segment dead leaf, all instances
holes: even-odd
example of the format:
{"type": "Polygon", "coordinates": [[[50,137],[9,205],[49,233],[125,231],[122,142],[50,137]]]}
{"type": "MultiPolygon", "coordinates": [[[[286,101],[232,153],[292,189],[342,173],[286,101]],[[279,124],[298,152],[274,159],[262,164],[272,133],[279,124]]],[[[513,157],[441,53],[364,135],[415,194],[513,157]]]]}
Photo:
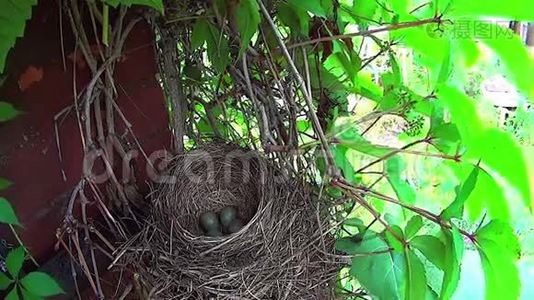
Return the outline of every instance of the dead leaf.
{"type": "Polygon", "coordinates": [[[18,81],[19,88],[22,92],[23,91],[27,90],[30,86],[42,80],[44,73],[42,68],[38,68],[33,66],[29,66],[24,73],[21,74],[18,81]]]}

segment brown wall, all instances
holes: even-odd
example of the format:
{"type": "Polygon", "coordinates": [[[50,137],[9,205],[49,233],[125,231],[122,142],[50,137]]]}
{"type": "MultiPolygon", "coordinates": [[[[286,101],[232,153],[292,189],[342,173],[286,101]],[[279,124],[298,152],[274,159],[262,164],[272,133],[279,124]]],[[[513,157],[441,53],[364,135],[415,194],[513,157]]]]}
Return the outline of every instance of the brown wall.
{"type": "MultiPolygon", "coordinates": [[[[0,124],[0,176],[13,181],[14,185],[0,194],[11,201],[24,227],[19,229],[19,233],[33,255],[43,262],[54,254],[55,230],[60,224],[70,192],[81,176],[82,154],[79,129],[72,113],[60,126],[60,140],[64,161],[60,164],[54,131],[54,116],[73,102],[73,72],[75,67],[78,91],[86,85],[88,78],[88,70],[79,60],[76,65],[72,56],[74,42],[64,16],[63,25],[66,65],[64,70],[61,49],[59,10],[55,1],[40,1],[27,27],[25,37],[20,39],[8,58],[7,69],[8,78],[0,90],[0,99],[11,103],[24,113],[14,120],[0,124]],[[62,168],[68,180],[63,181],[62,168]]],[[[145,23],[137,24],[125,46],[123,61],[117,67],[115,81],[120,93],[118,103],[133,126],[133,130],[147,152],[169,147],[170,135],[167,128],[168,121],[162,93],[155,79],[156,69],[155,65],[151,30],[145,23]]],[[[0,237],[14,241],[7,227],[0,226],[0,237]]]]}

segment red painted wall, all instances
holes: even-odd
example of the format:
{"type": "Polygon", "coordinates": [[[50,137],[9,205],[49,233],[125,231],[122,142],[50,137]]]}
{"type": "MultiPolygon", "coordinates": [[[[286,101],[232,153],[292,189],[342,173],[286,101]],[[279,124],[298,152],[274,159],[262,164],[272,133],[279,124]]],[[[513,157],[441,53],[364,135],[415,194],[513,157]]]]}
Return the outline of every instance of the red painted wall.
{"type": "MultiPolygon", "coordinates": [[[[55,1],[40,1],[26,30],[25,37],[20,39],[8,58],[6,71],[9,76],[0,90],[0,99],[11,103],[24,113],[15,119],[6,123],[0,123],[0,176],[13,181],[14,185],[0,194],[11,201],[24,227],[17,230],[34,256],[42,261],[52,257],[56,229],[60,224],[70,192],[81,176],[82,166],[82,151],[78,126],[72,113],[60,126],[60,140],[64,161],[60,164],[54,131],[54,116],[67,106],[73,104],[73,72],[76,67],[78,91],[84,87],[88,79],[88,70],[79,64],[75,65],[71,54],[74,48],[73,38],[65,16],[63,26],[66,61],[66,70],[63,66],[59,29],[60,25],[59,10],[55,1]],[[62,168],[65,172],[67,180],[63,181],[62,168]]],[[[167,128],[168,121],[162,93],[155,79],[156,69],[154,58],[153,37],[149,26],[138,22],[126,44],[124,60],[117,66],[115,81],[120,93],[118,102],[130,122],[144,149],[149,153],[158,149],[168,148],[170,144],[170,135],[167,128]]],[[[14,241],[7,227],[0,226],[0,237],[14,241]]],[[[145,165],[140,165],[138,169],[144,169],[145,165]]]]}

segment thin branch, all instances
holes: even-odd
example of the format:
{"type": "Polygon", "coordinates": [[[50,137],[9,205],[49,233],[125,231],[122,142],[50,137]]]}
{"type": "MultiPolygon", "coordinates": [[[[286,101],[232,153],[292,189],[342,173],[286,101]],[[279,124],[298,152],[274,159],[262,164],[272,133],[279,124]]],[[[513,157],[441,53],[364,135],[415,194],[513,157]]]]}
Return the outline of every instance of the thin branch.
{"type": "Polygon", "coordinates": [[[331,153],[324,133],[314,109],[312,97],[308,92],[306,85],[293,60],[288,50],[278,29],[265,6],[261,0],[257,0],[266,20],[267,20],[273,31],[294,76],[305,99],[308,109],[308,113],[321,143],[323,152],[326,158],[326,162],[329,167],[328,170],[331,176],[336,176],[340,173],[335,167],[333,157],[331,153]]]}
{"type": "Polygon", "coordinates": [[[13,225],[9,224],[8,224],[10,229],[12,232],[14,236],[20,245],[25,251],[28,255],[31,261],[33,262],[36,267],[40,267],[38,263],[28,250],[23,242],[14,228],[13,225]]]}
{"type": "Polygon", "coordinates": [[[423,143],[428,142],[428,138],[418,140],[410,143],[402,147],[403,148],[396,149],[385,155],[366,165],[357,170],[356,173],[358,173],[378,163],[386,160],[397,154],[402,152],[407,149],[419,144],[423,143]]]}
{"type": "Polygon", "coordinates": [[[357,32],[338,35],[320,37],[315,39],[301,42],[297,43],[287,46],[287,49],[293,49],[299,47],[330,41],[339,40],[361,36],[369,36],[377,33],[397,30],[425,25],[434,23],[439,24],[443,22],[441,16],[437,16],[432,18],[415,21],[394,24],[368,30],[361,31],[357,32]]]}
{"type": "MultiPolygon", "coordinates": [[[[374,198],[388,202],[398,205],[415,213],[445,228],[452,229],[452,224],[439,216],[427,210],[404,203],[396,199],[372,190],[366,187],[355,187],[348,183],[343,180],[336,180],[331,183],[335,186],[341,188],[350,193],[351,196],[358,196],[359,194],[363,194],[368,195],[374,198]]],[[[458,229],[460,233],[468,238],[469,238],[473,243],[476,239],[474,235],[462,229],[458,229]]],[[[364,199],[363,201],[369,205],[364,199]]],[[[354,200],[358,201],[357,199],[354,200]]]]}

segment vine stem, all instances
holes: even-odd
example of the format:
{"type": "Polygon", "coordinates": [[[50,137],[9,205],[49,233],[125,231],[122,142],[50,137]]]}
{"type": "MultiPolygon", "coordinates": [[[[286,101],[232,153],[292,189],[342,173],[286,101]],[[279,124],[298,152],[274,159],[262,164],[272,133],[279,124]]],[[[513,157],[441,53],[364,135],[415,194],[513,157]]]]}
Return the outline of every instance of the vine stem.
{"type": "Polygon", "coordinates": [[[302,76],[299,72],[288,50],[282,37],[262,0],[257,0],[261,10],[273,31],[292,72],[305,99],[308,109],[309,116],[313,123],[314,127],[322,146],[323,154],[325,155],[329,174],[334,177],[337,176],[338,172],[335,168],[334,160],[329,148],[326,138],[316,113],[315,114],[313,103],[312,96],[306,87],[306,84],[302,76]]]}
{"type": "Polygon", "coordinates": [[[450,160],[458,162],[460,160],[460,156],[458,155],[449,155],[438,153],[425,152],[419,151],[408,150],[404,150],[400,153],[415,155],[427,157],[431,157],[438,158],[446,160],[450,160]]]}
{"type": "Polygon", "coordinates": [[[21,239],[18,234],[14,228],[11,224],[8,224],[13,234],[17,241],[23,248],[28,255],[30,259],[34,264],[37,267],[41,266],[38,263],[28,250],[21,239]]]}
{"type": "Polygon", "coordinates": [[[349,190],[348,190],[353,199],[357,202],[368,211],[372,214],[375,219],[375,220],[379,221],[392,236],[401,243],[405,246],[406,246],[406,241],[394,231],[388,223],[381,219],[380,213],[362,197],[355,193],[349,190]]]}
{"type": "Polygon", "coordinates": [[[432,18],[415,21],[406,22],[394,24],[368,30],[360,31],[352,33],[328,36],[318,38],[311,40],[300,42],[287,46],[287,49],[291,49],[323,42],[339,40],[361,36],[369,36],[377,33],[402,29],[421,26],[423,25],[435,23],[439,24],[443,22],[441,16],[436,16],[432,18]]]}
{"type": "Polygon", "coordinates": [[[397,154],[402,152],[416,145],[423,143],[429,142],[429,138],[425,138],[425,139],[418,140],[410,143],[398,149],[396,149],[387,154],[364,166],[357,170],[356,173],[359,173],[368,168],[378,163],[386,160],[397,154]]]}
{"type": "MultiPolygon", "coordinates": [[[[382,194],[363,187],[355,187],[341,179],[342,180],[338,180],[332,181],[332,185],[341,188],[349,193],[356,201],[360,202],[364,199],[356,199],[358,194],[365,194],[377,199],[392,203],[398,205],[415,213],[445,228],[452,229],[452,224],[442,218],[442,217],[424,209],[407,204],[402,202],[397,199],[382,194]]],[[[472,234],[462,229],[458,228],[459,232],[470,240],[474,243],[476,242],[476,237],[472,234]]]]}

